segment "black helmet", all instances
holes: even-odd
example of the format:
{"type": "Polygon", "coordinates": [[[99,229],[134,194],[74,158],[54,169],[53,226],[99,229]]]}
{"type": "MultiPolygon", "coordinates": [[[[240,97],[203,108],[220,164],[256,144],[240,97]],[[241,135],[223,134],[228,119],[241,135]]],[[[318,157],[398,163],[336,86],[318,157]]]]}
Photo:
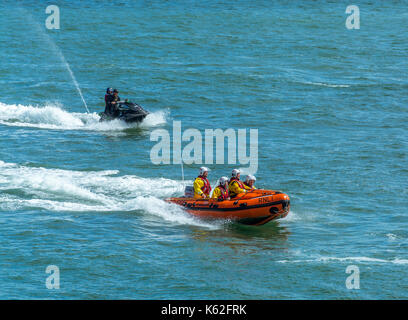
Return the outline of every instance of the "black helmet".
{"type": "Polygon", "coordinates": [[[112,93],[113,89],[111,88],[107,88],[106,94],[107,93],[109,94],[112,93]]]}
{"type": "Polygon", "coordinates": [[[118,93],[118,90],[116,89],[113,90],[114,93],[118,93]]]}

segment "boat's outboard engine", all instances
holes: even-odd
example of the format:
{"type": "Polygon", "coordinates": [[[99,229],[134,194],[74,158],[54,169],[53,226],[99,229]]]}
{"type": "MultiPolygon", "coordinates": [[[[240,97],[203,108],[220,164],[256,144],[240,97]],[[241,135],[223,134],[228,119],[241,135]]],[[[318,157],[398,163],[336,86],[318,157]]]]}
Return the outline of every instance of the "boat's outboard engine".
{"type": "Polygon", "coordinates": [[[194,188],[191,186],[186,186],[185,189],[185,197],[192,198],[194,197],[194,188]]]}

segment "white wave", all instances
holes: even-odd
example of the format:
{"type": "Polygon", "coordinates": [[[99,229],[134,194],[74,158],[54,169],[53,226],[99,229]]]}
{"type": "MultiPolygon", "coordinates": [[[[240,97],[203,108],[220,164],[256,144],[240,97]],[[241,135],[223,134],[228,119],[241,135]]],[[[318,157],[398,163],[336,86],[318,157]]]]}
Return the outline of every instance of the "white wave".
{"type": "Polygon", "coordinates": [[[301,218],[296,213],[291,210],[290,210],[288,214],[282,221],[284,220],[286,222],[291,222],[301,220],[301,218]]]}
{"type": "Polygon", "coordinates": [[[324,262],[335,261],[339,261],[344,262],[342,261],[365,262],[388,262],[387,260],[375,258],[367,257],[364,256],[360,257],[322,257],[318,258],[319,261],[324,262]]]}
{"type": "Polygon", "coordinates": [[[162,201],[157,201],[158,199],[152,196],[145,197],[138,197],[129,202],[128,205],[143,211],[147,212],[152,215],[160,217],[170,222],[180,224],[185,224],[201,226],[206,227],[210,229],[215,229],[219,227],[219,223],[215,222],[209,223],[204,222],[190,215],[176,205],[162,201]]]}
{"type": "Polygon", "coordinates": [[[175,195],[183,194],[184,186],[183,182],[162,178],[143,178],[131,175],[118,176],[119,172],[114,170],[100,171],[76,171],[56,169],[49,169],[38,167],[28,167],[0,161],[0,211],[15,210],[30,208],[39,208],[51,211],[74,211],[78,212],[87,211],[121,211],[130,212],[138,210],[173,223],[195,225],[210,228],[217,228],[217,224],[203,222],[195,218],[176,205],[167,203],[162,199],[175,195]],[[10,195],[9,190],[13,191],[10,195]]]}
{"type": "Polygon", "coordinates": [[[325,263],[333,261],[346,262],[370,263],[380,263],[403,264],[408,264],[408,260],[406,259],[395,258],[391,260],[381,259],[362,256],[360,257],[318,257],[313,259],[291,260],[280,260],[276,262],[281,263],[317,263],[321,262],[325,263]]]}
{"type": "Polygon", "coordinates": [[[168,118],[169,118],[169,111],[167,108],[166,110],[162,110],[158,111],[148,114],[144,120],[140,125],[141,128],[155,127],[156,126],[162,125],[166,123],[168,118]]]}
{"type": "Polygon", "coordinates": [[[115,120],[107,122],[99,122],[100,116],[96,113],[72,113],[65,110],[60,106],[55,104],[51,105],[39,106],[9,105],[0,102],[0,124],[10,126],[27,127],[31,127],[43,129],[66,130],[112,131],[122,131],[126,129],[138,127],[147,128],[165,124],[168,116],[168,110],[162,110],[149,114],[141,124],[128,124],[119,120],[115,120]]]}
{"type": "Polygon", "coordinates": [[[408,264],[408,259],[403,259],[395,258],[392,262],[395,264],[408,264]]]}
{"type": "Polygon", "coordinates": [[[345,88],[350,87],[350,85],[340,84],[333,84],[317,82],[304,82],[302,83],[307,84],[319,86],[322,86],[334,88],[340,87],[338,88],[345,88]]]}

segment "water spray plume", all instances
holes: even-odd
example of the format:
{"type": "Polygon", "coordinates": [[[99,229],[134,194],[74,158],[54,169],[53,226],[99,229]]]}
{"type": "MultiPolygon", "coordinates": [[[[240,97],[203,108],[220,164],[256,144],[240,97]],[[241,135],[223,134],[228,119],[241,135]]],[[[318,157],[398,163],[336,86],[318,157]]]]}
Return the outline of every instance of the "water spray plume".
{"type": "Polygon", "coordinates": [[[42,29],[38,22],[37,23],[31,14],[24,9],[22,8],[26,13],[26,15],[30,21],[31,21],[37,32],[37,34],[41,35],[45,41],[49,44],[50,48],[57,54],[62,62],[66,68],[71,78],[82,101],[87,112],[88,113],[90,113],[86,102],[84,98],[81,90],[73,72],[69,64],[65,58],[62,52],[47,33],[42,29]]]}

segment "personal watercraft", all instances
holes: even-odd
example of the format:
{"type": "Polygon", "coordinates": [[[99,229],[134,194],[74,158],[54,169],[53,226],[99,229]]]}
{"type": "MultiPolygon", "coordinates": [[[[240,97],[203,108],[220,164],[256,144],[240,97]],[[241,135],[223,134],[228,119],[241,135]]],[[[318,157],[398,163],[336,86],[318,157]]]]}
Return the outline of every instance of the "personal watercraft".
{"type": "Polygon", "coordinates": [[[143,121],[145,117],[150,113],[143,108],[143,107],[135,103],[125,101],[118,102],[118,106],[116,111],[114,115],[109,115],[104,112],[100,113],[100,122],[104,121],[108,121],[116,119],[122,120],[128,123],[138,123],[143,121]]]}
{"type": "Polygon", "coordinates": [[[290,200],[289,196],[279,191],[257,189],[249,191],[238,195],[230,200],[219,201],[216,199],[196,199],[192,196],[190,187],[186,187],[186,196],[182,197],[165,199],[168,202],[174,203],[183,207],[191,214],[200,218],[219,219],[224,219],[234,221],[242,224],[259,226],[273,220],[284,218],[288,215],[290,208],[290,200]]]}

